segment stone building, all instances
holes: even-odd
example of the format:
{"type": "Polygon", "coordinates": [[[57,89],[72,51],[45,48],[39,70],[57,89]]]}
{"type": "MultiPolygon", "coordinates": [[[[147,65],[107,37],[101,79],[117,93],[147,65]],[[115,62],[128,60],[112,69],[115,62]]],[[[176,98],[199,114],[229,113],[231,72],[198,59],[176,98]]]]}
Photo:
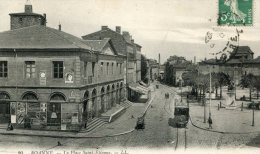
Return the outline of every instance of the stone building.
{"type": "Polygon", "coordinates": [[[10,28],[11,30],[21,28],[30,26],[35,25],[41,25],[45,26],[47,21],[46,16],[46,14],[40,15],[42,14],[33,13],[33,8],[30,2],[31,1],[27,1],[24,8],[24,12],[20,13],[10,13],[10,28]]]}
{"type": "Polygon", "coordinates": [[[127,68],[126,79],[125,84],[128,86],[127,91],[127,95],[129,100],[132,101],[137,100],[140,95],[148,92],[148,89],[146,89],[138,83],[141,81],[141,46],[134,42],[134,38],[133,40],[132,37],[129,32],[125,31],[121,32],[121,28],[120,26],[116,26],[115,31],[111,29],[106,26],[101,26],[101,30],[98,31],[93,33],[82,36],[83,39],[93,40],[97,40],[105,38],[110,38],[117,52],[127,57],[127,68]],[[138,89],[143,89],[141,90],[136,90],[138,89]]]}
{"type": "Polygon", "coordinates": [[[159,76],[158,72],[159,74],[159,63],[157,63],[157,61],[153,59],[148,59],[149,71],[148,69],[150,76],[150,80],[155,81],[153,80],[158,80],[159,76]]]}
{"type": "MultiPolygon", "coordinates": [[[[25,127],[24,123],[29,121],[31,128],[38,129],[61,130],[79,130],[87,126],[86,124],[93,119],[101,116],[101,114],[120,104],[125,98],[125,88],[124,79],[126,63],[126,56],[118,53],[110,39],[106,38],[99,40],[83,40],[65,32],[61,31],[61,25],[58,30],[33,23],[28,23],[26,27],[16,29],[0,33],[0,117],[1,123],[6,123],[10,120],[17,127],[25,127]]],[[[27,16],[22,16],[22,18],[27,18],[27,16]]],[[[15,25],[13,27],[20,27],[15,25]]]]}

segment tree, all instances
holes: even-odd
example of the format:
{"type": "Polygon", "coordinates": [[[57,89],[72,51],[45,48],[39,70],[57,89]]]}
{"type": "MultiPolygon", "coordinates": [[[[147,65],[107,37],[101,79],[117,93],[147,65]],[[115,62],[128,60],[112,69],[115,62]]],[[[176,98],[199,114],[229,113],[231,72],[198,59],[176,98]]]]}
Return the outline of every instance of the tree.
{"type": "Polygon", "coordinates": [[[250,73],[246,75],[243,75],[240,82],[240,86],[244,88],[249,88],[249,98],[250,102],[252,99],[252,95],[251,97],[252,91],[252,90],[255,84],[258,80],[257,77],[250,73]]]}
{"type": "Polygon", "coordinates": [[[143,55],[141,55],[141,80],[147,83],[148,82],[147,75],[148,71],[147,58],[143,55]]]}
{"type": "MultiPolygon", "coordinates": [[[[220,89],[220,98],[222,98],[222,87],[224,86],[231,85],[231,79],[229,75],[222,72],[218,72],[220,73],[216,73],[214,76],[215,79],[216,77],[215,87],[216,85],[216,91],[219,86],[220,89]]],[[[217,95],[217,92],[216,93],[217,95]]]]}

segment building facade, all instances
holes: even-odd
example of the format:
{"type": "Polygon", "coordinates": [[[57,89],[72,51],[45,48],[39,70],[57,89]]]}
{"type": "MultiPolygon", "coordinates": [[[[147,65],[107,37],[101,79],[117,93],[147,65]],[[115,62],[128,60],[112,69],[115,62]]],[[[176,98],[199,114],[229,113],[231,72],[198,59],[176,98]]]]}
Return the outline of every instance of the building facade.
{"type": "Polygon", "coordinates": [[[126,56],[118,54],[113,45],[110,39],[92,40],[83,40],[65,32],[41,25],[33,25],[28,27],[18,28],[14,31],[8,31],[0,33],[0,119],[2,123],[6,123],[10,121],[17,127],[25,127],[25,123],[29,121],[31,128],[37,129],[60,130],[79,130],[86,127],[87,122],[96,117],[99,117],[114,106],[119,105],[125,98],[125,89],[124,78],[126,63],[126,56]]]}
{"type": "Polygon", "coordinates": [[[127,57],[126,63],[127,63],[125,80],[125,84],[128,86],[127,91],[127,96],[130,101],[132,101],[137,100],[140,95],[144,94],[143,91],[135,89],[137,88],[137,87],[141,89],[141,88],[145,88],[138,84],[141,80],[141,46],[135,43],[131,36],[129,32],[125,31],[121,32],[121,28],[120,26],[116,26],[115,31],[107,27],[109,26],[101,26],[101,30],[98,31],[93,33],[82,36],[83,40],[97,40],[105,38],[110,38],[115,48],[115,49],[119,54],[124,55],[127,57]]]}
{"type": "Polygon", "coordinates": [[[202,74],[207,74],[211,71],[212,72],[222,72],[227,74],[232,78],[237,85],[241,79],[242,75],[245,75],[250,73],[254,75],[259,76],[260,74],[260,57],[258,57],[254,59],[254,52],[247,46],[239,46],[238,48],[234,49],[234,50],[228,58],[227,60],[211,59],[206,59],[203,61],[199,62],[199,72],[204,73],[202,74]]]}

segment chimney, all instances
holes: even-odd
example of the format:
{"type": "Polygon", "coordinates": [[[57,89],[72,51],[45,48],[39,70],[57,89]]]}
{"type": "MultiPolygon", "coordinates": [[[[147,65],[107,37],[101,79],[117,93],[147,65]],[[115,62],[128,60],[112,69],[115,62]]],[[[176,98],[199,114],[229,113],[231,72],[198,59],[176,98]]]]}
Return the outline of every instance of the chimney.
{"type": "Polygon", "coordinates": [[[131,39],[131,43],[134,43],[134,39],[131,39]]]}
{"type": "Polygon", "coordinates": [[[116,26],[116,32],[120,34],[121,34],[121,26],[116,26]]]}
{"type": "Polygon", "coordinates": [[[43,20],[43,25],[46,26],[47,21],[46,17],[46,13],[43,14],[44,20],[43,18],[44,22],[43,20]]]}
{"type": "Polygon", "coordinates": [[[130,42],[131,41],[131,37],[129,33],[130,32],[124,31],[123,32],[123,36],[126,40],[130,42]]]}
{"type": "Polygon", "coordinates": [[[61,31],[61,24],[59,24],[58,27],[59,31],[61,31]]]}
{"type": "Polygon", "coordinates": [[[101,26],[101,30],[107,30],[108,28],[108,26],[101,26]]]}

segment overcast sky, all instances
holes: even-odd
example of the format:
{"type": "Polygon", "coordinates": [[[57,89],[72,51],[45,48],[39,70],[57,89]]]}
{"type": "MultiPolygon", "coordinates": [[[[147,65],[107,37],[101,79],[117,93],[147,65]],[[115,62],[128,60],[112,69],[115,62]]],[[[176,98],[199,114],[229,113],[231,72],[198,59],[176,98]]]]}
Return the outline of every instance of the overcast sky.
{"type": "MultiPolygon", "coordinates": [[[[204,41],[207,31],[211,31],[213,27],[216,27],[216,21],[218,13],[218,0],[30,0],[33,7],[33,12],[42,14],[47,13],[47,27],[57,28],[60,21],[62,26],[62,30],[79,37],[100,30],[101,25],[108,25],[110,29],[115,29],[115,26],[121,26],[123,31],[129,31],[136,43],[142,45],[142,53],[149,58],[158,59],[158,53],[161,53],[162,61],[165,61],[169,56],[174,55],[184,56],[189,60],[193,60],[194,55],[199,60],[212,57],[209,53],[211,49],[204,41]]],[[[248,45],[255,53],[255,57],[260,56],[260,1],[254,0],[253,16],[254,26],[248,27],[239,27],[245,31],[240,36],[240,45],[248,45]]],[[[10,29],[10,19],[8,13],[23,12],[26,0],[0,0],[0,31],[5,31],[10,29]]],[[[235,27],[222,28],[223,32],[231,36],[235,34],[235,27]]],[[[220,47],[225,45],[225,41],[221,41],[217,43],[220,47]]]]}

